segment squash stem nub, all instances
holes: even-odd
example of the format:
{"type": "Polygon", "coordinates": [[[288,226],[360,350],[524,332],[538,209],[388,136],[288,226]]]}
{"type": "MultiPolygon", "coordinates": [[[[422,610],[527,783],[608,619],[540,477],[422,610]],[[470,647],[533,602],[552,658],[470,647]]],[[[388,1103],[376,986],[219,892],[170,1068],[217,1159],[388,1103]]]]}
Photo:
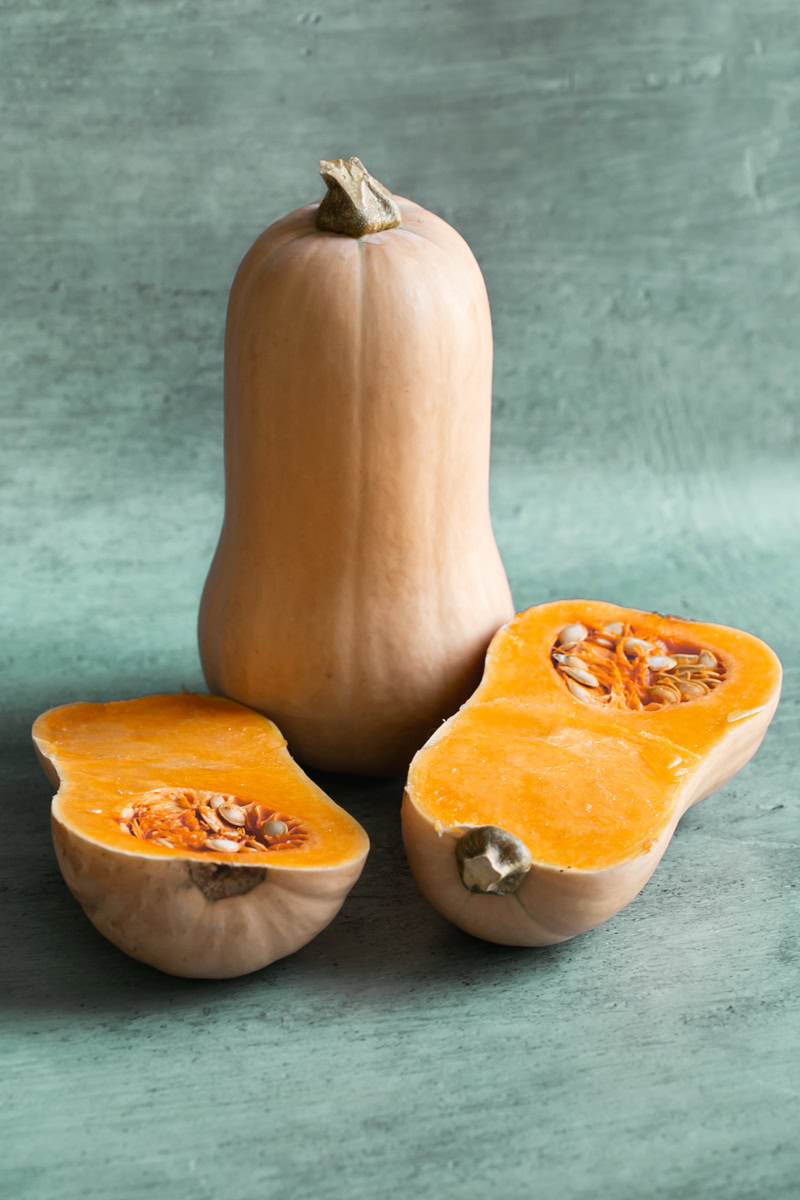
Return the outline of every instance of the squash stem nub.
{"type": "Polygon", "coordinates": [[[506,895],[515,893],[530,869],[532,861],[530,851],[518,837],[499,827],[493,826],[473,827],[456,842],[455,855],[461,880],[466,890],[487,894],[506,895]]]}
{"type": "Polygon", "coordinates": [[[396,227],[401,221],[400,211],[391,193],[369,174],[357,156],[345,159],[325,160],[320,161],[320,173],[329,188],[319,206],[316,219],[317,227],[322,230],[357,237],[396,227]]]}

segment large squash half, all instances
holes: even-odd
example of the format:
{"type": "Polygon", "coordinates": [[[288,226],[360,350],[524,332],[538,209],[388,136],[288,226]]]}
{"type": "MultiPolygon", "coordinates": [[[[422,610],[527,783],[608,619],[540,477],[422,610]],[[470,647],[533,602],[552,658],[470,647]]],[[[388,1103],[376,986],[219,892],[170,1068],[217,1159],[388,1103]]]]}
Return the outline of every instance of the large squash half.
{"type": "Polygon", "coordinates": [[[100,932],[128,954],[174,975],[226,978],[254,971],[304,945],[332,920],[361,871],[369,848],[365,831],[310,780],[291,759],[280,731],[267,719],[227,699],[197,694],[168,694],[106,704],[74,703],[46,711],[33,724],[33,741],[44,770],[58,790],[52,802],[52,834],[64,880],[100,932]]]}
{"type": "Polygon", "coordinates": [[[404,839],[412,870],[423,893],[440,912],[468,932],[495,942],[534,946],[559,942],[600,924],[628,903],[650,878],[686,808],[721,786],[750,759],[762,740],[778,702],[782,670],[774,652],[758,638],[736,629],[582,600],[545,604],[525,611],[500,630],[490,645],[482,684],[464,707],[435,733],[412,761],[403,804],[404,839]]]}

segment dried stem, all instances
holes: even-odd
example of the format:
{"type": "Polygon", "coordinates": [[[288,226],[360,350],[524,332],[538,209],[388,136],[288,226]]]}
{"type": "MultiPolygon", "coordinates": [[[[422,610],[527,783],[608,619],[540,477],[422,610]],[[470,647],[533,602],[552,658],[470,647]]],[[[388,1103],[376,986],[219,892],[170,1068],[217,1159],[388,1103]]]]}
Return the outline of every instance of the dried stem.
{"type": "Polygon", "coordinates": [[[319,206],[316,219],[317,227],[322,230],[357,237],[399,226],[401,218],[400,210],[390,192],[369,173],[357,157],[320,161],[320,173],[329,188],[319,206]]]}

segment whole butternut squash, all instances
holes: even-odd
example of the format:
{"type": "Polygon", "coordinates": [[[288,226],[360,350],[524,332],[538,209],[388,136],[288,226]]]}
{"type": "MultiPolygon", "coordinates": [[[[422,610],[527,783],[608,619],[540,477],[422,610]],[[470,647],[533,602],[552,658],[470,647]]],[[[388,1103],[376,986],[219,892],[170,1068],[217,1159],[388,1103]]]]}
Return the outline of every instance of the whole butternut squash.
{"type": "Polygon", "coordinates": [[[466,242],[443,220],[408,200],[391,196],[354,158],[321,163],[328,196],[277,221],[256,240],[236,274],[229,302],[225,348],[225,446],[226,502],[223,528],[201,602],[199,629],[201,659],[209,688],[266,713],[279,724],[296,756],[315,767],[363,773],[390,773],[404,768],[415,750],[474,689],[490,637],[513,613],[508,585],[494,539],[488,503],[492,352],[490,312],[482,274],[466,242]]]}

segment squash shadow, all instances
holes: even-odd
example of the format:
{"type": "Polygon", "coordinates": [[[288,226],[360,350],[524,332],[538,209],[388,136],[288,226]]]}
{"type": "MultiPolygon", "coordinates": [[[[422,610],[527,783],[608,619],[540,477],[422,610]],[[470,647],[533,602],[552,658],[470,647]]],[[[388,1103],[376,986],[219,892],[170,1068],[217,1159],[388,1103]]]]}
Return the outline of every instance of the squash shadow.
{"type": "Polygon", "coordinates": [[[404,779],[370,780],[315,774],[316,781],[360,821],[370,835],[371,849],[363,874],[336,921],[308,947],[297,958],[307,971],[327,980],[327,986],[346,990],[357,1004],[398,1006],[406,995],[417,1006],[420,992],[452,986],[454,979],[475,982],[523,968],[527,971],[555,969],[564,946],[536,949],[495,945],[464,933],[440,916],[419,893],[408,865],[402,841],[400,815],[404,779]]]}
{"type": "Polygon", "coordinates": [[[399,814],[403,780],[379,780],[312,773],[317,782],[364,825],[371,839],[371,851],[362,876],[331,925],[299,952],[249,976],[223,981],[189,980],[168,976],[133,960],[108,943],[90,924],[62,881],[49,838],[50,789],[27,742],[16,739],[6,747],[7,778],[16,811],[24,811],[26,820],[5,822],[0,940],[7,969],[0,1009],[33,1027],[57,1012],[59,1023],[73,1019],[111,1027],[144,1013],[190,1014],[208,1005],[233,999],[247,1003],[313,996],[315,1002],[360,1011],[418,1006],[421,993],[436,993],[459,982],[465,986],[514,973],[556,969],[564,947],[537,951],[492,945],[467,936],[444,921],[419,894],[407,864],[401,838],[399,814]]]}

